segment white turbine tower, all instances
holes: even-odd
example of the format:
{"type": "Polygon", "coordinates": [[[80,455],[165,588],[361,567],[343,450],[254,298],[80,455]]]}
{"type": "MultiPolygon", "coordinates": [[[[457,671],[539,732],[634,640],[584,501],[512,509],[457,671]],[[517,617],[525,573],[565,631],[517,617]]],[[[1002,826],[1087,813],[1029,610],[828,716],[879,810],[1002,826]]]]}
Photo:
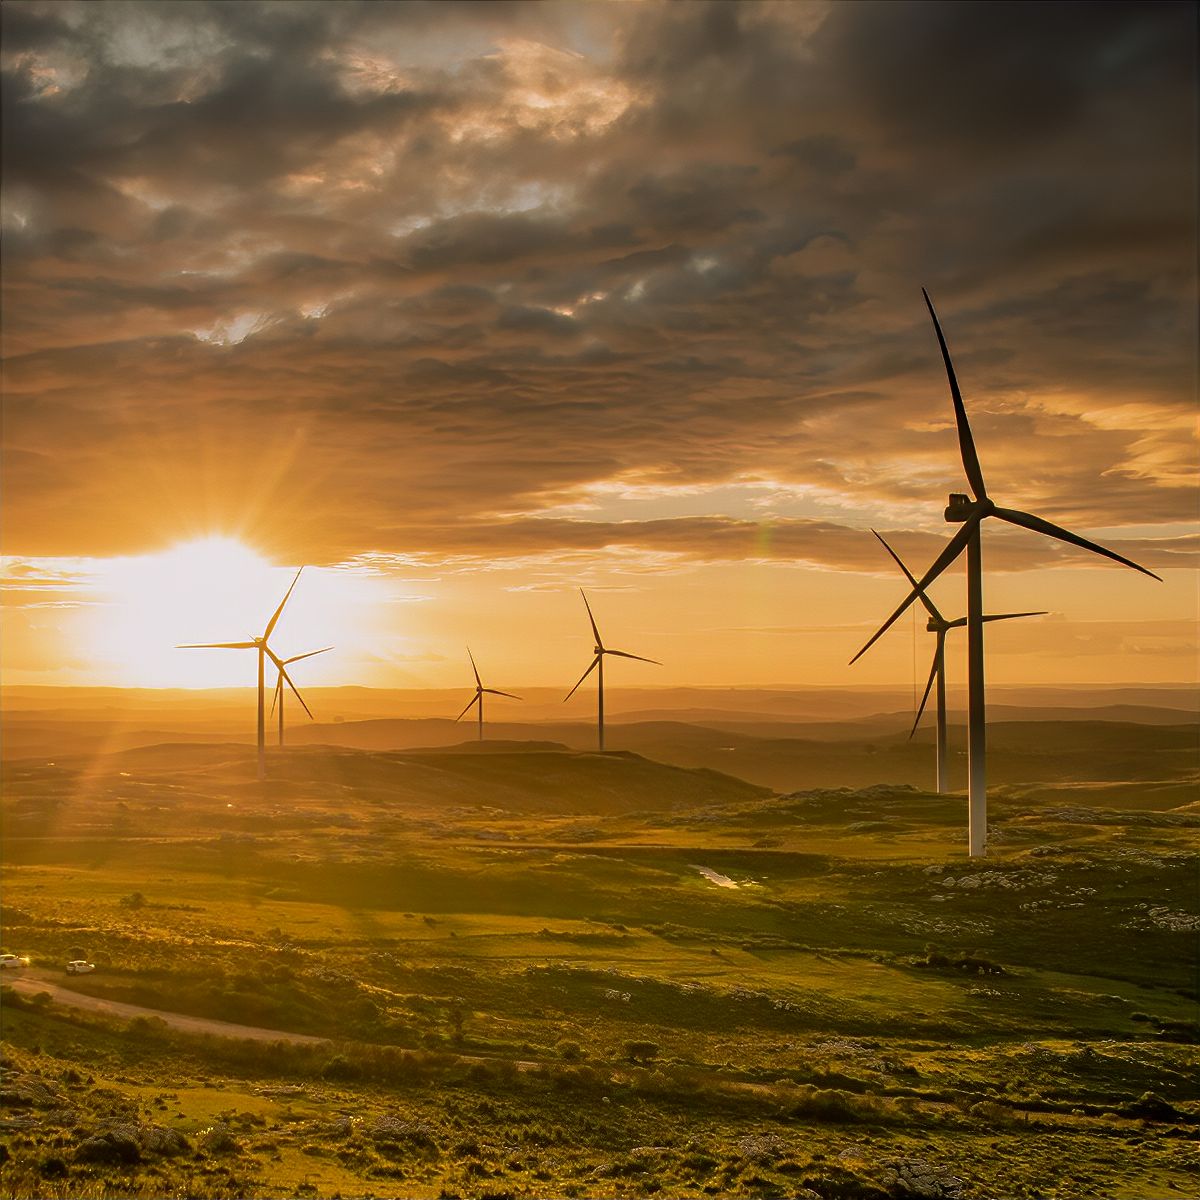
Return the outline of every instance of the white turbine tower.
{"type": "Polygon", "coordinates": [[[476,683],[476,690],[474,696],[455,719],[457,723],[474,705],[478,704],[478,741],[484,741],[484,708],[483,695],[490,694],[520,700],[521,698],[512,694],[483,686],[472,654],[468,646],[468,653],[476,683]]]}
{"type": "Polygon", "coordinates": [[[258,693],[257,724],[257,777],[260,781],[265,779],[265,658],[269,657],[280,670],[300,700],[299,694],[284,671],[282,662],[270,648],[268,642],[304,567],[301,567],[284,597],[267,624],[262,636],[238,642],[179,645],[175,648],[199,648],[252,649],[257,651],[258,667],[257,675],[258,693]]]}
{"type": "Polygon", "coordinates": [[[962,526],[900,605],[850,661],[854,662],[897,620],[918,597],[965,549],[967,553],[969,824],[969,854],[975,858],[986,853],[986,734],[981,542],[979,529],[985,519],[995,518],[1097,553],[1161,581],[1159,576],[1127,558],[1033,514],[997,506],[987,492],[976,449],[946,342],[929,296],[923,291],[946,368],[953,403],[961,458],[974,499],[958,492],[950,494],[944,519],[962,526]]]}
{"type": "Polygon", "coordinates": [[[273,714],[278,704],[278,744],[281,748],[284,744],[284,698],[283,685],[285,680],[292,689],[310,719],[314,719],[311,712],[285,670],[286,666],[310,657],[327,652],[334,648],[330,646],[314,651],[292,656],[281,661],[276,660],[278,668],[277,682],[273,696],[271,710],[273,714]]]}
{"type": "MultiPolygon", "coordinates": [[[[909,736],[910,741],[917,729],[929,698],[930,692],[936,681],[936,792],[941,793],[948,791],[946,687],[945,678],[945,641],[947,632],[952,629],[966,627],[968,618],[964,617],[948,621],[936,607],[931,599],[923,590],[919,590],[919,598],[928,612],[927,630],[937,635],[930,674],[909,736]]],[[[898,565],[911,584],[916,587],[917,581],[892,547],[879,533],[873,530],[874,534],[898,565]]],[[[987,615],[982,618],[985,623],[1047,614],[1043,611],[987,615]]]]}
{"type": "Polygon", "coordinates": [[[598,747],[600,752],[604,752],[604,680],[603,659],[605,655],[609,655],[651,663],[655,665],[662,665],[659,661],[617,650],[609,649],[604,646],[585,594],[581,587],[580,592],[584,600],[592,630],[595,638],[594,657],[592,662],[576,684],[564,699],[565,704],[593,670],[598,670],[598,747]]]}

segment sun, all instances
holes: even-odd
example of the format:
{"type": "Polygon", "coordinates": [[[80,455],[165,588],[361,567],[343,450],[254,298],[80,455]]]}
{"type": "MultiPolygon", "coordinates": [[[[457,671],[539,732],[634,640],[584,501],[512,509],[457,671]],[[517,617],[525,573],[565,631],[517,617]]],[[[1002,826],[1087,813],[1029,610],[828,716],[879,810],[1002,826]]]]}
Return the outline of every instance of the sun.
{"type": "MultiPolygon", "coordinates": [[[[251,685],[256,677],[255,655],[245,652],[219,650],[178,650],[180,643],[247,640],[262,633],[265,624],[286,593],[298,567],[273,565],[257,552],[232,537],[214,536],[174,546],[155,554],[105,560],[97,566],[95,588],[97,599],[84,633],[88,655],[105,664],[105,674],[126,686],[199,688],[251,685]]],[[[301,580],[271,640],[279,652],[298,653],[329,644],[345,607],[345,589],[328,577],[337,573],[310,569],[301,580]]],[[[321,669],[314,660],[308,677],[320,679],[321,669]]]]}

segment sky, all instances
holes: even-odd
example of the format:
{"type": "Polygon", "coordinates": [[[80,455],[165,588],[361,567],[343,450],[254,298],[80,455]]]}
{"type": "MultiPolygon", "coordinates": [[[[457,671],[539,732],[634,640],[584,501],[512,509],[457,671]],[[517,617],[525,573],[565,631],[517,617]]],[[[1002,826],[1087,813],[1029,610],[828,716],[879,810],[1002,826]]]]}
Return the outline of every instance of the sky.
{"type": "MultiPolygon", "coordinates": [[[[988,522],[984,535],[988,611],[1047,609],[1049,616],[989,628],[989,678],[1002,682],[1179,682],[1197,678],[1196,11],[1190,4],[688,3],[7,2],[3,5],[3,665],[5,682],[182,686],[252,683],[252,655],[173,650],[174,643],[257,634],[301,565],[307,566],[275,637],[281,653],[337,646],[297,669],[310,684],[465,686],[469,641],[492,686],[571,684],[588,662],[592,640],[577,588],[586,587],[607,642],[664,664],[618,663],[622,684],[875,684],[925,676],[925,632],[908,616],[851,669],[846,662],[907,590],[870,530],[879,528],[917,571],[946,543],[945,494],[965,490],[944,371],[920,290],[928,287],[949,340],[991,495],[1107,544],[1164,576],[1162,584],[1079,550],[988,522]]],[[[964,611],[962,568],[952,568],[934,590],[948,617],[964,611]]]]}

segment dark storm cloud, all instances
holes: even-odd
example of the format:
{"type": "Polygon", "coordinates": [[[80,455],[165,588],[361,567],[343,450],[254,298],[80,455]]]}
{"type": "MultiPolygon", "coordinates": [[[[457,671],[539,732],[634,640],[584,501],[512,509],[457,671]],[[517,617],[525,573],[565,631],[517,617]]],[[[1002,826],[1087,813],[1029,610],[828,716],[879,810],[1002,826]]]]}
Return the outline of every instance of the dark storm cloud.
{"type": "MultiPolygon", "coordinates": [[[[1002,499],[1082,527],[1170,525],[1194,515],[1190,422],[1194,341],[1194,10],[1183,5],[728,4],[5,4],[4,8],[6,541],[19,554],[113,553],[213,522],[285,554],[333,561],[367,551],[509,556],[615,545],[731,562],[759,554],[769,524],[772,556],[873,570],[858,524],[925,524],[918,555],[935,553],[944,492],[961,487],[944,378],[918,290],[926,282],[937,299],[969,402],[990,484],[1002,499]],[[721,493],[711,518],[607,520],[596,488],[721,493]],[[764,522],[726,491],[758,480],[800,497],[764,522]]],[[[1183,562],[1194,547],[1144,543],[1147,561],[1183,562]]],[[[1010,565],[1059,562],[1047,549],[1010,565]]]]}

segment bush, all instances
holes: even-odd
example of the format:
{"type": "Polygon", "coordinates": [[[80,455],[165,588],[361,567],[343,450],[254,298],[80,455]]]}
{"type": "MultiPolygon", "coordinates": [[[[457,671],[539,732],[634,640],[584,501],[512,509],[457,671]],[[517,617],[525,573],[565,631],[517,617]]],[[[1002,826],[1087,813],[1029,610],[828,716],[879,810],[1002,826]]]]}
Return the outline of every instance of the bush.
{"type": "Polygon", "coordinates": [[[322,1078],[334,1080],[357,1080],[363,1077],[363,1070],[361,1066],[342,1055],[334,1055],[324,1066],[321,1071],[322,1078]]]}
{"type": "Polygon", "coordinates": [[[38,1173],[45,1178],[61,1178],[68,1174],[69,1169],[65,1161],[60,1157],[52,1155],[41,1159],[38,1164],[38,1173]]]}
{"type": "Polygon", "coordinates": [[[228,1128],[223,1123],[218,1123],[201,1133],[201,1139],[204,1149],[211,1153],[221,1154],[234,1152],[239,1149],[237,1142],[228,1128]]]}
{"type": "Polygon", "coordinates": [[[883,1122],[893,1115],[889,1110],[889,1106],[878,1097],[858,1095],[839,1090],[807,1088],[791,1111],[791,1116],[838,1124],[883,1122]]]}
{"type": "Polygon", "coordinates": [[[558,1043],[557,1049],[560,1056],[565,1060],[571,1062],[581,1061],[585,1056],[585,1052],[578,1042],[571,1040],[563,1040],[558,1043]]]}
{"type": "Polygon", "coordinates": [[[1180,1121],[1184,1115],[1167,1101],[1151,1092],[1146,1092],[1137,1100],[1123,1106],[1120,1111],[1122,1115],[1154,1122],[1170,1123],[1180,1121]]]}
{"type": "Polygon", "coordinates": [[[627,1041],[624,1047],[624,1055],[627,1060],[633,1063],[645,1063],[657,1058],[661,1048],[655,1043],[648,1041],[627,1041]]]}

